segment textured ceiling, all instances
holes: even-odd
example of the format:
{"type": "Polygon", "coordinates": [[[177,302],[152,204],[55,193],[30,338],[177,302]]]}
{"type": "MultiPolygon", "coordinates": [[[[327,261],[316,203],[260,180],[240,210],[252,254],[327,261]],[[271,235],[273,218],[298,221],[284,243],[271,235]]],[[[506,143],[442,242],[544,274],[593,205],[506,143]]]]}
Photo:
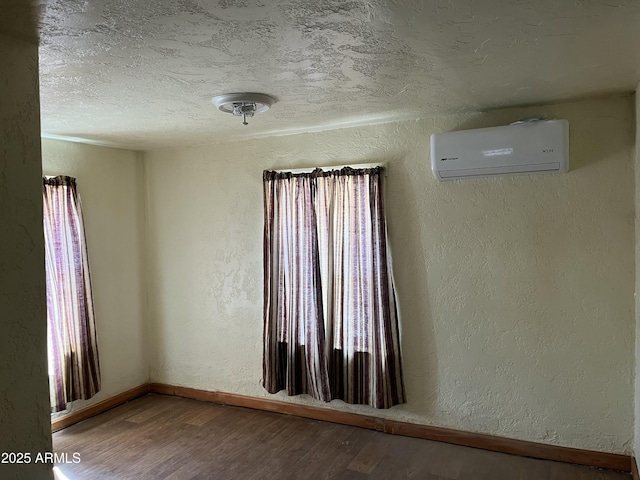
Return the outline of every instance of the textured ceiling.
{"type": "MultiPolygon", "coordinates": [[[[636,0],[535,0],[316,1],[188,0],[49,0],[29,3],[39,16],[42,128],[45,133],[140,149],[186,146],[283,133],[553,101],[634,90],[640,67],[640,2],[636,0]],[[213,95],[240,91],[267,93],[278,100],[271,110],[250,120],[245,128],[239,119],[217,111],[210,101],[213,95]]],[[[4,14],[4,31],[13,24],[4,14]]]]}

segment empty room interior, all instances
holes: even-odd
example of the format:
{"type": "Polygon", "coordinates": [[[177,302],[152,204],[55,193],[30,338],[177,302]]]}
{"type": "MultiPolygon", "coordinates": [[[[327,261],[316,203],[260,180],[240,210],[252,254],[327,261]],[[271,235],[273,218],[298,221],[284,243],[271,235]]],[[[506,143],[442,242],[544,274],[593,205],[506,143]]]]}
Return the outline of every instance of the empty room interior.
{"type": "Polygon", "coordinates": [[[639,229],[637,87],[640,81],[640,3],[626,0],[558,2],[444,0],[358,1],[53,0],[0,0],[0,455],[1,479],[213,478],[638,479],[636,459],[640,454],[640,385],[637,380],[639,229]],[[560,159],[548,170],[541,154],[560,159]]]}

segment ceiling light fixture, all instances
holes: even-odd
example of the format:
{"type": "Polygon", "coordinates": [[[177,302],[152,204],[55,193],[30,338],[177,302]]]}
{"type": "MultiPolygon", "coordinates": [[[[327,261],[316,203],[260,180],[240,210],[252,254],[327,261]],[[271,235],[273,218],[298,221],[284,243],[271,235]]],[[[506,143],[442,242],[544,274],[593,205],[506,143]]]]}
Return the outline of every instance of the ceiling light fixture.
{"type": "Polygon", "coordinates": [[[257,113],[262,113],[267,111],[275,101],[275,99],[265,94],[253,93],[230,93],[216,96],[212,98],[212,102],[220,111],[243,117],[243,125],[248,125],[247,121],[247,117],[252,117],[257,113]]]}

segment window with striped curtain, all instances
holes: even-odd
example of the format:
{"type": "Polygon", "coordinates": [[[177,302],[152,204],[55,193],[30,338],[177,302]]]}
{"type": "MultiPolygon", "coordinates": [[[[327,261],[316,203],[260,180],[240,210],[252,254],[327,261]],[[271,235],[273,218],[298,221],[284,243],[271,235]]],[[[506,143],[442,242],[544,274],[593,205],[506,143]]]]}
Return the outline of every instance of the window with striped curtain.
{"type": "Polygon", "coordinates": [[[388,247],[383,192],[383,168],[357,169],[348,168],[326,171],[318,169],[310,173],[264,171],[264,331],[263,386],[272,394],[283,390],[289,395],[307,394],[322,401],[341,399],[348,403],[369,405],[375,408],[386,408],[405,402],[396,299],[388,247]]]}
{"type": "Polygon", "coordinates": [[[77,191],[76,179],[68,176],[43,178],[43,216],[44,222],[47,307],[48,355],[51,406],[52,412],[64,411],[70,401],[92,398],[100,389],[101,380],[88,258],[80,198],[77,191]]]}

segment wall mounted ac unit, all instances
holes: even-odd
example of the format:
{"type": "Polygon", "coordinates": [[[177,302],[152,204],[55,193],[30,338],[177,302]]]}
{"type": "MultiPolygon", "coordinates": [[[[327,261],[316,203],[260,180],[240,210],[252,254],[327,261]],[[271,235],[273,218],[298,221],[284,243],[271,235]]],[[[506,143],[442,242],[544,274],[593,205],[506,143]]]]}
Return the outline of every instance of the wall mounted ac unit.
{"type": "Polygon", "coordinates": [[[545,121],[539,120],[498,127],[431,134],[430,150],[432,170],[437,180],[445,180],[484,176],[567,172],[569,165],[569,122],[565,120],[553,120],[545,121]]]}

